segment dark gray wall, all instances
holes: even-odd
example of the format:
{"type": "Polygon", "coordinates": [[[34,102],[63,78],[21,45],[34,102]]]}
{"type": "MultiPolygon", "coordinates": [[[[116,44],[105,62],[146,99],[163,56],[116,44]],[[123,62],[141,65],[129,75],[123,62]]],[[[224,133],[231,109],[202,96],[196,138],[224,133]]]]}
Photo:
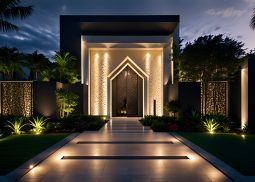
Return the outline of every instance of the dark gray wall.
{"type": "Polygon", "coordinates": [[[83,84],[83,105],[84,103],[83,108],[83,114],[88,114],[88,85],[83,84]]]}
{"type": "Polygon", "coordinates": [[[50,117],[55,118],[57,114],[56,95],[55,93],[56,89],[62,88],[67,89],[73,92],[79,96],[78,103],[78,104],[75,109],[76,114],[77,113],[88,114],[88,102],[87,100],[88,96],[87,92],[88,88],[87,85],[79,84],[70,84],[55,82],[33,82],[33,114],[38,115],[36,114],[47,116],[45,117],[50,117]]]}
{"type": "MultiPolygon", "coordinates": [[[[81,35],[109,35],[107,36],[115,35],[135,35],[150,35],[163,35],[168,36],[174,32],[175,34],[179,32],[178,26],[179,22],[179,15],[60,15],[60,51],[67,51],[72,53],[78,59],[79,63],[81,59],[81,35]]],[[[78,69],[80,74],[80,63],[78,69]]]]}
{"type": "Polygon", "coordinates": [[[178,100],[178,83],[173,84],[169,85],[168,94],[168,101],[174,100],[178,100]]]}
{"type": "Polygon", "coordinates": [[[60,51],[65,51],[69,52],[78,59],[79,64],[77,64],[77,70],[80,75],[80,71],[81,51],[81,40],[80,23],[75,21],[71,21],[71,19],[70,17],[70,21],[64,21],[62,16],[60,16],[60,51]]]}
{"type": "Polygon", "coordinates": [[[201,110],[201,86],[200,82],[179,82],[175,84],[169,86],[169,101],[174,100],[178,100],[178,101],[180,105],[180,110],[178,114],[181,115],[182,115],[192,110],[197,110],[199,113],[201,110]]]}
{"type": "Polygon", "coordinates": [[[56,88],[56,82],[33,82],[33,114],[35,115],[40,114],[38,115],[43,115],[47,117],[56,117],[56,96],[55,92],[56,88]]]}
{"type": "Polygon", "coordinates": [[[251,127],[254,131],[255,129],[255,111],[254,113],[255,105],[255,57],[253,56],[254,57],[250,56],[248,60],[248,123],[249,127],[251,127]]]}
{"type": "Polygon", "coordinates": [[[179,82],[179,89],[178,93],[179,97],[180,110],[179,114],[182,115],[186,113],[192,111],[190,110],[195,110],[199,112],[201,111],[201,86],[200,82],[179,82]]]}
{"type": "Polygon", "coordinates": [[[234,80],[230,81],[229,84],[229,116],[231,120],[232,121],[236,123],[241,127],[241,72],[240,70],[234,80]]]}
{"type": "Polygon", "coordinates": [[[71,91],[79,96],[78,103],[76,107],[75,106],[75,111],[76,113],[80,113],[87,114],[87,103],[88,103],[86,98],[87,94],[86,90],[87,86],[82,84],[68,84],[64,83],[62,88],[66,89],[70,91],[71,91]]]}

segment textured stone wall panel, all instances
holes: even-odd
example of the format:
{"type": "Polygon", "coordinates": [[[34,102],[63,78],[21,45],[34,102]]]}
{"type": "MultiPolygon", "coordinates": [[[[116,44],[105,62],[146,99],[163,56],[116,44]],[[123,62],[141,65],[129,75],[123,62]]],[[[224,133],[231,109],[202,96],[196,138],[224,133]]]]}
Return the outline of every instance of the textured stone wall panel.
{"type": "Polygon", "coordinates": [[[28,117],[32,115],[32,102],[33,95],[32,90],[32,82],[1,82],[1,102],[2,114],[5,115],[19,115],[26,116],[28,117]]]}

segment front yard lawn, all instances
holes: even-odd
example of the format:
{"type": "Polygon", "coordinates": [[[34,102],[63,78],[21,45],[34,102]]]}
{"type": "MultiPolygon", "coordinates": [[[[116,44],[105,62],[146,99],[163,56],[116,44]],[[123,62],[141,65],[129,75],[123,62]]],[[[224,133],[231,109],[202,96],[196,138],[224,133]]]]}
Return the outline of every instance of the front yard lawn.
{"type": "Polygon", "coordinates": [[[20,165],[27,161],[46,149],[59,141],[69,135],[67,134],[44,134],[42,135],[19,135],[9,136],[3,139],[0,139],[0,175],[5,175],[16,168],[20,165]]]}
{"type": "Polygon", "coordinates": [[[242,138],[241,135],[233,134],[213,134],[213,135],[206,133],[190,133],[180,132],[181,135],[200,147],[217,157],[231,166],[237,170],[244,175],[250,176],[255,175],[255,135],[246,135],[245,139],[242,138]]]}

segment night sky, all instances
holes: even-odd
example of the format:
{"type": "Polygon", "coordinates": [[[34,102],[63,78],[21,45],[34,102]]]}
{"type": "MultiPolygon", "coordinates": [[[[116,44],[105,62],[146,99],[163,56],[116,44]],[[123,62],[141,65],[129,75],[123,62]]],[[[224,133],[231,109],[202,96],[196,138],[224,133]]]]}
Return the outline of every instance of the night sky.
{"type": "Polygon", "coordinates": [[[180,15],[180,37],[185,40],[185,42],[193,40],[199,36],[209,34],[225,34],[245,43],[245,47],[248,51],[255,48],[255,31],[250,30],[249,23],[253,9],[255,6],[255,0],[21,0],[23,5],[33,5],[34,11],[30,17],[22,21],[15,22],[20,25],[20,31],[16,32],[0,33],[0,46],[13,46],[24,52],[32,52],[36,50],[50,57],[59,49],[59,15],[176,15],[174,14],[180,15]]]}

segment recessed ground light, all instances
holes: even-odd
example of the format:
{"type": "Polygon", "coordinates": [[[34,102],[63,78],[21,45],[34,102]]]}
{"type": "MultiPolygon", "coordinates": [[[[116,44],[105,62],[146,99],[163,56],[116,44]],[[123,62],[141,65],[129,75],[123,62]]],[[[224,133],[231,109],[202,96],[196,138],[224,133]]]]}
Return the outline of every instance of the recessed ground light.
{"type": "Polygon", "coordinates": [[[181,160],[190,159],[189,157],[185,156],[64,156],[63,155],[62,160],[161,160],[181,160]]]}
{"type": "Polygon", "coordinates": [[[78,141],[77,144],[175,144],[171,141],[78,141]]]}
{"type": "Polygon", "coordinates": [[[246,136],[243,134],[241,136],[244,140],[246,136]]]}

